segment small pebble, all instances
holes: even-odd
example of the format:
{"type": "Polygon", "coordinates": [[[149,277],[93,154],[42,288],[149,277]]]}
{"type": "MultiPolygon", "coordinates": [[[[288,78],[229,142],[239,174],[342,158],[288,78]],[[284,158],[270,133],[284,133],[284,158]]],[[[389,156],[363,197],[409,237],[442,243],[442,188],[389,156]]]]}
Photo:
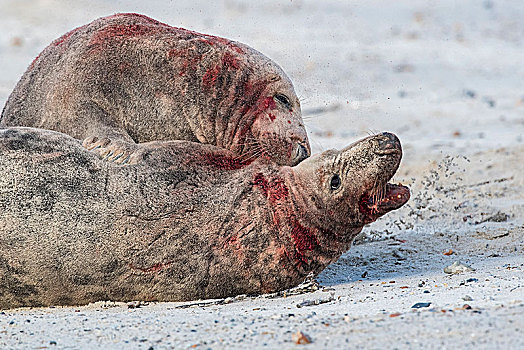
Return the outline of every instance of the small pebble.
{"type": "Polygon", "coordinates": [[[450,274],[457,274],[465,272],[469,272],[474,271],[474,269],[467,265],[463,264],[459,261],[456,261],[451,265],[444,268],[444,272],[450,274]]]}
{"type": "Polygon", "coordinates": [[[486,96],[482,98],[482,101],[486,103],[491,108],[495,107],[496,102],[495,101],[495,100],[489,97],[486,96]]]}
{"type": "Polygon", "coordinates": [[[463,90],[463,95],[470,98],[475,98],[476,96],[476,92],[472,90],[466,89],[463,90]]]}
{"type": "Polygon", "coordinates": [[[467,295],[465,295],[465,296],[461,298],[465,301],[471,301],[473,300],[471,296],[467,295]]]}
{"type": "Polygon", "coordinates": [[[406,260],[406,258],[400,251],[396,250],[395,249],[392,253],[393,257],[394,257],[398,260],[406,260]]]}
{"type": "Polygon", "coordinates": [[[141,303],[138,301],[134,301],[127,303],[128,310],[129,309],[134,309],[139,308],[141,307],[141,303]]]}
{"type": "Polygon", "coordinates": [[[431,302],[421,302],[414,304],[411,308],[417,309],[421,308],[428,307],[431,305],[431,302]]]}
{"type": "Polygon", "coordinates": [[[300,331],[296,331],[298,332],[292,334],[292,341],[296,344],[308,344],[312,342],[310,337],[304,333],[300,331]]]}

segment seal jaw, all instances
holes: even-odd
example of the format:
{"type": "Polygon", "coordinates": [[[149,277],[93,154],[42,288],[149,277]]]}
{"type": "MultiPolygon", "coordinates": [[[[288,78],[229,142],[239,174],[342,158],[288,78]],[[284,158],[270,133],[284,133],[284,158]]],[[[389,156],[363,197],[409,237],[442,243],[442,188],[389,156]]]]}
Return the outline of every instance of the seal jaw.
{"type": "Polygon", "coordinates": [[[382,189],[373,194],[366,193],[361,196],[359,203],[359,212],[364,215],[364,222],[369,223],[374,221],[388,212],[399,208],[405,204],[410,198],[410,192],[408,188],[400,184],[397,185],[388,183],[382,189]]]}
{"type": "Polygon", "coordinates": [[[398,168],[402,155],[402,150],[400,142],[396,135],[386,132],[373,137],[375,141],[373,149],[373,153],[380,158],[382,158],[381,165],[381,178],[377,178],[378,185],[373,186],[373,188],[362,195],[359,202],[359,212],[364,215],[364,222],[369,223],[375,221],[376,219],[390,211],[398,209],[408,201],[410,197],[410,193],[408,188],[400,184],[396,185],[387,183],[392,177],[398,168]]]}

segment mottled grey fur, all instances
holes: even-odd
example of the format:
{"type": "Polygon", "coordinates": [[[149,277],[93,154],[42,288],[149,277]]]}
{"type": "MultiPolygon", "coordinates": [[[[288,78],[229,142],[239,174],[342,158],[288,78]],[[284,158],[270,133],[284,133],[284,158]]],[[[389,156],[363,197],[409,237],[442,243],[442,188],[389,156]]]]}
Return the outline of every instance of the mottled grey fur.
{"type": "Polygon", "coordinates": [[[268,157],[278,164],[294,165],[310,155],[310,148],[301,116],[300,104],[289,79],[279,66],[262,54],[244,44],[179,28],[175,28],[138,14],[119,14],[98,19],[84,26],[77,28],[51,43],[33,62],[23,76],[10,96],[0,119],[0,126],[24,126],[55,130],[85,141],[84,145],[113,160],[124,163],[137,148],[137,143],[161,140],[187,140],[210,144],[230,150],[245,159],[253,159],[260,156],[268,157]]]}
{"type": "Polygon", "coordinates": [[[209,145],[184,141],[151,142],[140,147],[137,164],[124,167],[103,160],[83,148],[79,141],[61,133],[31,128],[9,128],[0,131],[0,308],[24,306],[83,304],[100,300],[148,300],[173,301],[272,292],[297,285],[310,273],[317,274],[349,248],[352,241],[363,225],[404,204],[410,193],[405,187],[397,186],[376,197],[397,169],[401,156],[400,143],[393,134],[383,134],[369,137],[340,151],[331,150],[307,159],[295,167],[282,166],[260,159],[248,165],[238,162],[232,152],[209,145]],[[334,189],[335,175],[340,178],[340,185],[334,189]]]}

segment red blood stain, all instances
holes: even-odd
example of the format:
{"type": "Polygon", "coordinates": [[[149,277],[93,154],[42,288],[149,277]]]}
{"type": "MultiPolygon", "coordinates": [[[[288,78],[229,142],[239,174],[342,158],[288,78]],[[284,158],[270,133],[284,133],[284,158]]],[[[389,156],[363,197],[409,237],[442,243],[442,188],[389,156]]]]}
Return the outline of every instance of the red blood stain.
{"type": "Polygon", "coordinates": [[[289,204],[289,191],[283,180],[278,177],[273,177],[270,182],[261,172],[254,175],[254,185],[262,190],[265,196],[269,201],[274,214],[275,224],[279,226],[282,221],[289,223],[291,231],[291,236],[293,240],[295,248],[295,259],[299,265],[308,264],[310,260],[306,257],[306,252],[315,250],[319,247],[319,243],[315,234],[315,231],[302,225],[297,219],[295,214],[289,204]]]}
{"type": "Polygon", "coordinates": [[[237,58],[232,55],[228,52],[227,52],[223,55],[222,60],[222,62],[226,67],[235,69],[239,69],[240,66],[238,61],[237,58]]]}
{"type": "Polygon", "coordinates": [[[182,62],[182,66],[178,76],[184,76],[189,71],[195,71],[199,65],[203,57],[199,54],[190,51],[190,50],[173,49],[168,52],[168,58],[179,57],[184,57],[184,60],[182,62]]]}
{"type": "Polygon", "coordinates": [[[245,258],[242,247],[243,248],[242,244],[238,241],[238,236],[235,234],[226,239],[226,244],[228,245],[232,248],[235,255],[240,259],[244,259],[245,258]]]}
{"type": "Polygon", "coordinates": [[[292,224],[291,235],[294,241],[298,260],[304,263],[308,263],[308,259],[305,255],[305,252],[314,250],[319,247],[319,243],[316,236],[313,231],[301,225],[296,219],[292,219],[292,224]]]}
{"type": "Polygon", "coordinates": [[[73,29],[52,42],[51,45],[55,46],[59,46],[71,37],[74,33],[80,29],[86,27],[84,26],[73,29]]]}
{"type": "Polygon", "coordinates": [[[373,222],[376,218],[375,212],[373,210],[370,206],[370,203],[372,200],[368,193],[364,193],[361,197],[359,201],[359,208],[360,212],[364,215],[363,222],[365,223],[369,223],[373,222]]]}
{"type": "Polygon", "coordinates": [[[90,45],[102,45],[106,44],[109,40],[120,40],[128,38],[139,37],[148,34],[150,35],[159,31],[156,27],[153,27],[140,24],[112,24],[114,25],[109,25],[96,32],[93,36],[90,41],[90,45]]]}
{"type": "Polygon", "coordinates": [[[227,242],[232,245],[237,245],[238,241],[238,239],[237,235],[233,235],[228,238],[227,242]]]}
{"type": "Polygon", "coordinates": [[[207,34],[205,35],[198,33],[196,33],[200,36],[203,36],[202,40],[212,46],[214,46],[220,44],[228,47],[238,53],[245,53],[243,49],[236,44],[230,40],[228,39],[207,34]]]}
{"type": "Polygon", "coordinates": [[[254,178],[254,185],[260,188],[263,192],[266,197],[268,197],[269,189],[269,184],[267,180],[261,173],[257,173],[254,178]]]}
{"type": "Polygon", "coordinates": [[[282,179],[276,176],[270,183],[261,173],[257,173],[254,178],[254,184],[260,188],[272,204],[276,204],[281,201],[288,200],[289,191],[287,187],[282,179]]]}
{"type": "Polygon", "coordinates": [[[263,103],[264,110],[271,109],[276,109],[276,104],[273,97],[269,96],[262,100],[262,105],[263,103]]]}
{"type": "Polygon", "coordinates": [[[172,261],[168,261],[170,262],[162,263],[157,263],[151,266],[146,268],[142,268],[129,264],[129,267],[134,270],[138,270],[145,273],[156,272],[160,271],[169,266],[174,262],[172,261]]]}
{"type": "Polygon", "coordinates": [[[177,48],[175,47],[170,49],[167,53],[167,59],[182,59],[182,68],[178,75],[182,76],[185,75],[188,69],[195,70],[198,66],[203,57],[199,54],[198,54],[187,48],[177,48]]]}
{"type": "Polygon", "coordinates": [[[262,104],[260,101],[260,97],[263,92],[267,86],[268,82],[265,80],[248,80],[243,82],[241,91],[239,95],[241,96],[241,106],[240,113],[242,116],[247,114],[251,112],[254,120],[257,116],[262,114],[261,112],[266,109],[265,106],[265,98],[262,99],[262,104]]]}
{"type": "Polygon", "coordinates": [[[209,165],[225,170],[233,170],[240,169],[250,164],[253,160],[246,161],[242,160],[237,157],[225,155],[214,155],[206,154],[201,156],[199,160],[204,162],[204,164],[209,165]]]}
{"type": "Polygon", "coordinates": [[[274,114],[270,113],[268,115],[271,121],[273,121],[277,118],[276,117],[274,114]]]}
{"type": "Polygon", "coordinates": [[[289,120],[287,120],[288,124],[291,124],[291,121],[289,120]]]}
{"type": "Polygon", "coordinates": [[[209,88],[213,87],[216,83],[216,81],[221,71],[221,66],[218,64],[212,68],[207,70],[202,79],[202,83],[205,88],[209,88]]]}
{"type": "Polygon", "coordinates": [[[252,103],[256,102],[256,99],[258,99],[259,94],[264,90],[267,84],[263,84],[265,83],[255,80],[248,80],[242,83],[242,95],[244,100],[252,103]]]}
{"type": "Polygon", "coordinates": [[[240,114],[243,115],[247,114],[251,109],[251,106],[246,104],[246,105],[243,106],[240,111],[240,114]]]}
{"type": "Polygon", "coordinates": [[[178,48],[173,48],[168,51],[167,56],[170,59],[177,57],[181,57],[187,54],[187,50],[178,48]]]}

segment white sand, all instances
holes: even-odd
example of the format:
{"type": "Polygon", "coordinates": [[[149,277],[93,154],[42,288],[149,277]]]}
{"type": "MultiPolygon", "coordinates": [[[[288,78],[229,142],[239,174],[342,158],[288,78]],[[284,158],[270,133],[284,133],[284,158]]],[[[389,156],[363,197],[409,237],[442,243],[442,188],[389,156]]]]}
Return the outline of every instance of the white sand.
{"type": "Polygon", "coordinates": [[[29,63],[54,38],[97,17],[118,12],[140,12],[170,24],[235,39],[251,45],[278,62],[292,78],[302,102],[314,152],[333,147],[340,148],[369,133],[385,130],[395,132],[403,142],[405,157],[395,180],[410,184],[413,196],[408,206],[370,225],[355,246],[317,278],[321,286],[318,291],[284,297],[240,298],[187,307],[190,303],[158,303],[130,309],[124,304],[96,304],[85,307],[8,310],[0,315],[0,348],[8,348],[188,348],[350,348],[524,348],[524,20],[523,1],[409,1],[410,5],[389,1],[176,1],[118,1],[0,0],[0,100],[2,104],[29,63]],[[442,270],[456,260],[469,265],[476,270],[452,276],[442,270]],[[314,340],[311,345],[294,345],[290,335],[300,329],[314,340]],[[412,309],[417,302],[430,302],[430,307],[412,309]],[[452,249],[453,255],[442,254],[452,249]]]}

